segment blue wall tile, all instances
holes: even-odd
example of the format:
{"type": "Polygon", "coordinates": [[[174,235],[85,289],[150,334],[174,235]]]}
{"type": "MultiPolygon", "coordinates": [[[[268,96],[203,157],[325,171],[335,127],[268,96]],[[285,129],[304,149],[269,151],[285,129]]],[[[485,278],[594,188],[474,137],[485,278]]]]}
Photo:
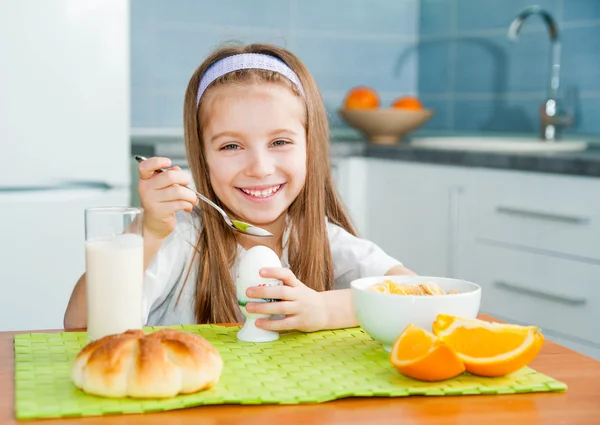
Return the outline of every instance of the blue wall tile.
{"type": "Polygon", "coordinates": [[[447,0],[421,0],[419,26],[419,32],[421,37],[444,34],[450,34],[454,26],[452,21],[454,17],[455,1],[447,0]]]}
{"type": "MultiPolygon", "coordinates": [[[[530,0],[457,0],[457,27],[460,32],[469,31],[497,29],[508,29],[511,22],[518,14],[523,9],[535,3],[555,15],[559,12],[560,0],[538,0],[534,2],[530,0]]],[[[531,16],[524,24],[522,30],[540,30],[544,28],[543,20],[536,16],[531,16]]]]}
{"type": "Polygon", "coordinates": [[[155,68],[147,71],[153,76],[152,83],[157,86],[168,89],[175,88],[179,89],[182,85],[186,85],[193,72],[210,52],[217,48],[226,44],[230,41],[234,44],[254,42],[268,42],[279,45],[286,45],[286,39],[283,34],[269,33],[263,34],[256,32],[249,34],[242,29],[235,30],[203,31],[172,30],[160,28],[156,30],[157,40],[155,47],[155,68]]]}
{"type": "Polygon", "coordinates": [[[510,42],[505,36],[483,37],[464,37],[457,41],[456,66],[456,81],[455,90],[459,93],[493,93],[531,91],[543,91],[547,89],[550,70],[550,43],[547,36],[543,33],[523,34],[516,43],[510,42]]]}
{"type": "Polygon", "coordinates": [[[415,91],[417,79],[416,72],[416,53],[414,45],[397,41],[371,40],[353,40],[351,44],[347,40],[339,39],[330,39],[325,42],[320,38],[310,38],[298,37],[296,41],[295,53],[302,59],[314,76],[321,90],[330,90],[345,91],[357,85],[367,85],[379,91],[394,91],[398,92],[415,91]]]}
{"type": "Polygon", "coordinates": [[[296,30],[318,30],[335,31],[362,35],[367,34],[392,34],[417,37],[417,22],[415,18],[419,7],[418,0],[372,0],[368,1],[362,0],[293,0],[297,2],[292,19],[296,30]]]}
{"type": "Polygon", "coordinates": [[[156,113],[154,126],[163,127],[179,127],[183,125],[183,110],[184,96],[183,92],[160,92],[155,95],[155,105],[156,113]]]}
{"type": "Polygon", "coordinates": [[[232,26],[274,28],[286,29],[290,24],[290,7],[288,1],[272,0],[254,0],[250,1],[240,0],[222,0],[215,2],[208,0],[178,0],[174,1],[158,0],[133,0],[133,2],[144,3],[131,10],[135,13],[141,8],[145,9],[145,14],[153,15],[157,25],[175,27],[190,26],[196,28],[207,25],[214,26],[232,26]]]}
{"type": "Polygon", "coordinates": [[[562,72],[564,86],[576,84],[581,91],[591,90],[600,91],[600,24],[591,27],[573,28],[568,28],[563,31],[562,54],[562,72]]]}
{"type": "MultiPolygon", "coordinates": [[[[435,0],[422,0],[420,36],[422,43],[430,40],[451,46],[448,54],[424,50],[419,55],[419,94],[426,99],[453,99],[451,121],[445,129],[460,131],[493,131],[526,132],[537,135],[539,130],[538,107],[548,93],[550,70],[550,43],[547,30],[539,17],[532,17],[525,22],[518,40],[514,43],[508,40],[506,33],[509,24],[519,11],[530,4],[538,4],[550,11],[558,22],[562,46],[562,59],[560,100],[567,113],[575,113],[575,123],[564,133],[581,134],[600,134],[600,126],[594,119],[600,111],[600,0],[545,0],[531,3],[527,0],[454,0],[456,7],[456,31],[452,28],[453,16],[448,16],[445,26],[435,0]],[[454,82],[442,71],[434,72],[450,60],[448,73],[454,75],[454,82]]],[[[435,126],[442,126],[444,121],[436,121],[435,126]]]]}
{"type": "Polygon", "coordinates": [[[581,99],[577,102],[575,112],[575,121],[572,127],[564,129],[565,134],[600,134],[600,121],[598,117],[600,114],[600,99],[596,98],[597,99],[581,99]]]}
{"type": "MultiPolygon", "coordinates": [[[[132,0],[131,17],[132,33],[131,76],[132,126],[181,126],[181,110],[185,89],[193,72],[209,52],[230,40],[244,43],[265,42],[289,48],[303,60],[314,75],[325,97],[328,109],[334,111],[339,106],[346,91],[357,85],[369,85],[377,89],[386,100],[405,94],[416,94],[418,57],[414,42],[417,38],[419,0],[363,0],[319,2],[315,0],[300,1],[296,0],[226,0],[216,3],[205,0],[132,0]]],[[[331,125],[341,125],[336,113],[331,113],[331,125]]]]}
{"type": "MultiPolygon", "coordinates": [[[[342,126],[336,112],[347,90],[356,85],[368,85],[379,90],[384,106],[400,95],[418,93],[426,105],[436,109],[436,115],[424,128],[432,129],[529,131],[537,132],[537,108],[547,92],[549,68],[549,44],[547,32],[540,19],[533,17],[525,23],[518,42],[512,44],[506,37],[507,27],[519,11],[530,4],[529,0],[330,0],[326,2],[315,0],[225,0],[218,3],[196,0],[131,0],[131,70],[132,126],[180,125],[183,94],[189,78],[206,54],[226,41],[267,42],[286,47],[299,55],[313,73],[324,96],[333,126],[342,126]],[[422,41],[416,44],[411,41],[419,37],[422,41]]],[[[570,133],[600,133],[594,119],[600,104],[600,0],[543,0],[535,2],[551,11],[559,21],[563,44],[562,93],[576,93],[565,105],[576,112],[577,119],[570,133]]]]}
{"type": "Polygon", "coordinates": [[[579,21],[600,20],[600,1],[596,0],[563,0],[563,18],[565,22],[575,21],[579,21]]]}
{"type": "MultiPolygon", "coordinates": [[[[423,131],[434,130],[445,130],[453,128],[452,111],[454,105],[452,99],[436,99],[430,100],[425,97],[421,97],[421,100],[425,108],[434,110],[434,115],[419,129],[423,131]]],[[[418,135],[418,132],[414,133],[418,135]]]]}
{"type": "Polygon", "coordinates": [[[156,120],[155,107],[156,103],[154,95],[146,87],[138,86],[131,86],[131,96],[133,104],[131,110],[131,115],[130,119],[132,127],[152,127],[156,125],[156,120]]]}
{"type": "Polygon", "coordinates": [[[516,100],[506,99],[502,96],[497,96],[492,98],[479,100],[479,99],[456,100],[454,107],[454,130],[459,131],[507,132],[530,133],[536,133],[539,129],[539,122],[537,114],[539,106],[539,101],[535,100],[516,100]]]}
{"type": "Polygon", "coordinates": [[[507,70],[508,63],[507,58],[507,52],[503,45],[500,37],[485,38],[465,37],[456,41],[456,46],[455,80],[454,91],[461,93],[484,93],[501,92],[506,90],[507,80],[508,75],[507,70]]]}
{"type": "Polygon", "coordinates": [[[454,63],[452,59],[453,40],[426,40],[420,42],[418,48],[419,68],[418,85],[419,95],[425,95],[433,93],[439,94],[452,91],[453,81],[452,79],[454,63]]]}

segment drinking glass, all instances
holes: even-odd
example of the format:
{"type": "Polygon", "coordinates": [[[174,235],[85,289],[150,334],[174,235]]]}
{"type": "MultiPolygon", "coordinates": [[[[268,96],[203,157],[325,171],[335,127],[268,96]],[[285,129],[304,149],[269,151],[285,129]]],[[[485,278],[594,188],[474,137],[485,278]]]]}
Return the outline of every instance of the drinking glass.
{"type": "Polygon", "coordinates": [[[121,333],[129,329],[143,329],[142,295],[144,268],[142,227],[143,209],[132,207],[96,207],[85,209],[85,233],[87,328],[88,338],[94,340],[112,334],[121,333]]]}

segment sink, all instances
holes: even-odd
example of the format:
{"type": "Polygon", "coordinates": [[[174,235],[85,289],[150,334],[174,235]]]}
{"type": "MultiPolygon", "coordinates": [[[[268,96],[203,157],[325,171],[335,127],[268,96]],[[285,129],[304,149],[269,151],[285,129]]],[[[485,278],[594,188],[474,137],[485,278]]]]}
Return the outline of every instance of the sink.
{"type": "Polygon", "coordinates": [[[418,148],[452,150],[461,150],[485,152],[529,153],[569,152],[580,151],[587,149],[588,143],[580,140],[572,141],[557,141],[551,142],[533,138],[490,137],[474,137],[433,137],[415,138],[408,145],[418,148]]]}

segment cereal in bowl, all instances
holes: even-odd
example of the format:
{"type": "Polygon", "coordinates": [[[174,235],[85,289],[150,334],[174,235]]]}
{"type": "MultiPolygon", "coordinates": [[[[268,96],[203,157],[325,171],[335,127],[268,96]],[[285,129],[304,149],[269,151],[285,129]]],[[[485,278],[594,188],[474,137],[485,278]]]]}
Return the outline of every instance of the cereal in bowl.
{"type": "Polygon", "coordinates": [[[458,294],[458,290],[451,290],[446,293],[439,285],[434,282],[429,281],[420,283],[415,285],[408,283],[397,283],[390,280],[386,280],[383,282],[369,286],[369,291],[376,292],[400,295],[423,295],[427,296],[453,294],[458,294]]]}

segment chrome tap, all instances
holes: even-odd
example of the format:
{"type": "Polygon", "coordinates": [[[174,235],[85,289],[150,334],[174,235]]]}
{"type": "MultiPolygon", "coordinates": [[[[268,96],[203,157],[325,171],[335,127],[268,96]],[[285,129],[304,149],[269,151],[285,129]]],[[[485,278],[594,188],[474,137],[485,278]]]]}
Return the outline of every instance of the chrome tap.
{"type": "Polygon", "coordinates": [[[568,126],[572,123],[572,118],[566,114],[559,108],[558,95],[558,91],[560,84],[560,73],[561,63],[560,59],[561,47],[559,36],[557,23],[549,12],[536,5],[528,7],[521,11],[512,22],[508,30],[508,38],[515,41],[524,21],[531,15],[536,14],[542,17],[548,28],[551,44],[551,73],[547,99],[543,103],[540,108],[540,135],[543,140],[550,141],[558,139],[558,128],[568,126]]]}

